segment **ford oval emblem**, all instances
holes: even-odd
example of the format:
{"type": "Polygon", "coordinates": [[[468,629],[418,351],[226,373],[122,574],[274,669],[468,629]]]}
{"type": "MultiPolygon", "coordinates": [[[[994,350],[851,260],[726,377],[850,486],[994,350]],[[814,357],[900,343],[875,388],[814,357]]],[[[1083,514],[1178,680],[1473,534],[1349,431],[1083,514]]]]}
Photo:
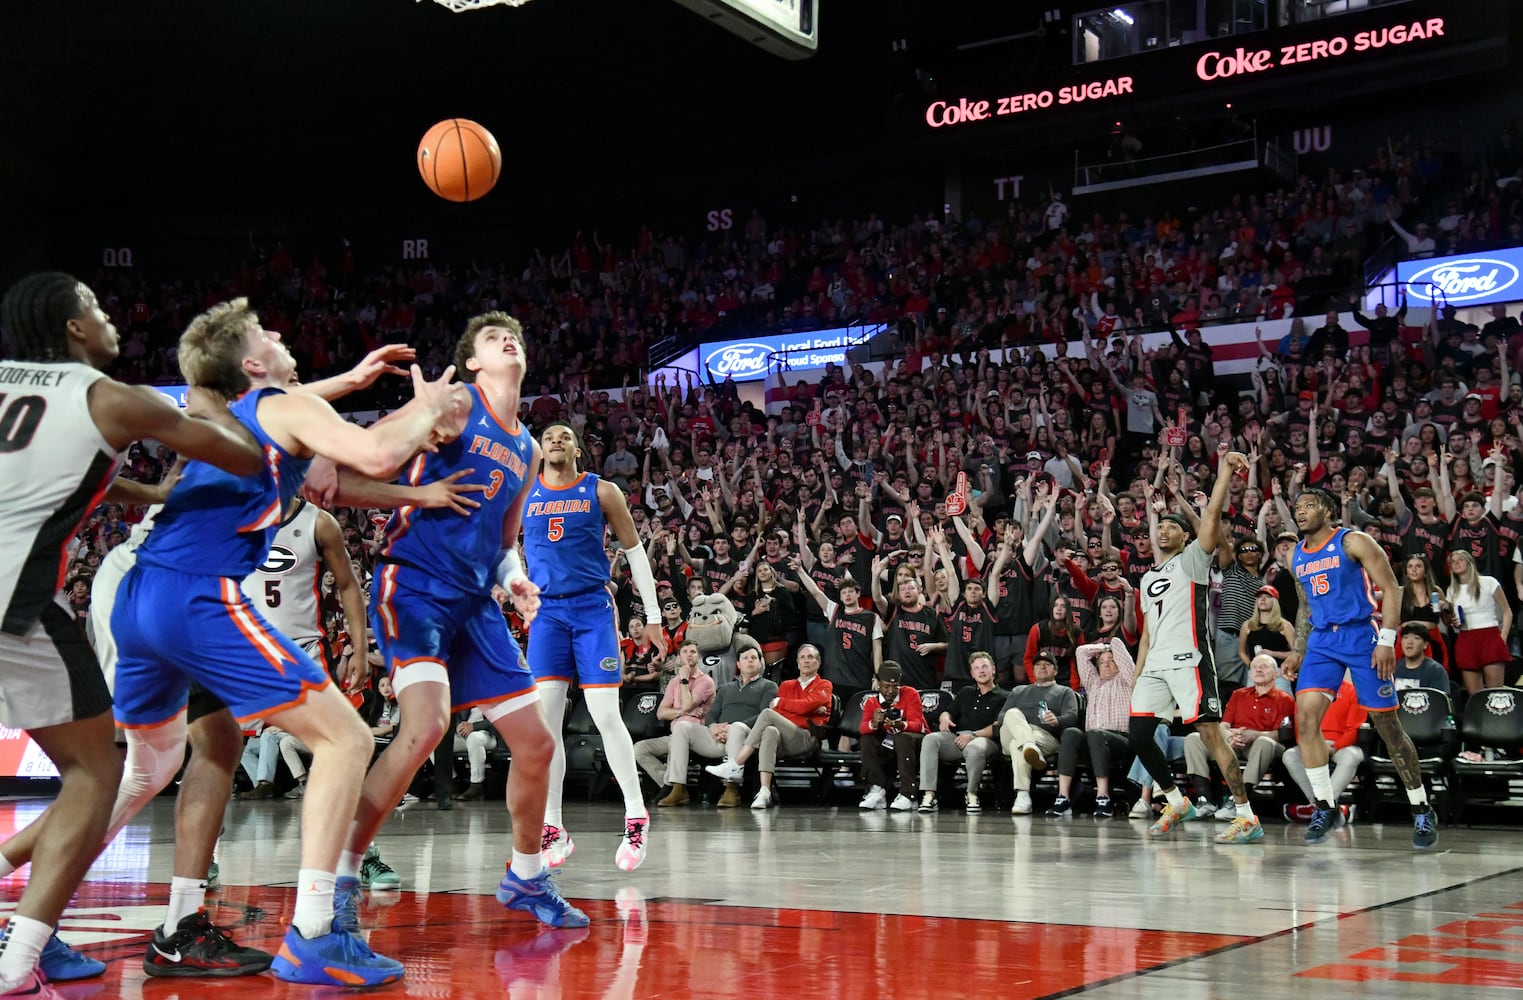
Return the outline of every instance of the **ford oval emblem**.
{"type": "Polygon", "coordinates": [[[1451,259],[1431,265],[1409,276],[1406,282],[1408,294],[1411,298],[1427,302],[1454,304],[1495,299],[1504,291],[1518,283],[1520,276],[1518,267],[1507,261],[1494,258],[1475,257],[1451,259]]]}
{"type": "Polygon", "coordinates": [[[721,379],[731,375],[737,380],[765,376],[768,359],[773,350],[769,345],[758,343],[739,343],[721,346],[710,352],[704,359],[708,371],[715,377],[721,379]]]}

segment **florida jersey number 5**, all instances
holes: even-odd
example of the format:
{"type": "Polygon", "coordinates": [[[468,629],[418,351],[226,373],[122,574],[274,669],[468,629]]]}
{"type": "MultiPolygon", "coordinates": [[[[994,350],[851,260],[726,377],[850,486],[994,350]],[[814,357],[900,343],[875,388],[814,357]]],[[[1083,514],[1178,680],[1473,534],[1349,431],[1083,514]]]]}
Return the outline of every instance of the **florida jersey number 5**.
{"type": "Polygon", "coordinates": [[[558,542],[564,536],[564,518],[559,516],[548,518],[547,525],[547,539],[551,542],[558,542]]]}

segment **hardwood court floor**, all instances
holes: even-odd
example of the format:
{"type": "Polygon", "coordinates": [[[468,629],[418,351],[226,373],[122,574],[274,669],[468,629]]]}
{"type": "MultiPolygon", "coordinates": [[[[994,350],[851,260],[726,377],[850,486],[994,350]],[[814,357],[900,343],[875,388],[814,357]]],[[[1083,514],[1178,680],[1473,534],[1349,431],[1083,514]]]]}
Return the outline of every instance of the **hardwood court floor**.
{"type": "MultiPolygon", "coordinates": [[[[508,821],[500,803],[461,805],[445,813],[424,802],[394,817],[377,843],[404,880],[402,892],[372,893],[362,914],[374,948],[404,960],[408,978],[378,994],[419,997],[778,998],[794,1000],[948,996],[998,1000],[1076,995],[1103,997],[1518,997],[1523,981],[1523,843],[1518,827],[1445,828],[1435,850],[1418,855],[1399,811],[1308,849],[1299,828],[1268,821],[1265,840],[1242,848],[1210,842],[1222,824],[1199,821],[1166,838],[1148,839],[1141,821],[942,814],[933,817],[790,806],[764,813],[697,806],[656,812],[645,866],[627,875],[612,865],[621,812],[613,804],[570,804],[566,819],[579,847],[560,877],[561,888],[594,918],[585,931],[546,931],[525,915],[503,911],[492,898],[508,845],[508,821]]],[[[294,997],[322,992],[261,976],[242,980],[146,980],[139,963],[152,928],[163,916],[173,841],[171,800],[159,799],[101,858],[61,926],[67,940],[110,964],[104,979],[59,987],[71,998],[294,997]]],[[[247,944],[274,950],[290,914],[297,857],[297,803],[235,803],[229,809],[214,916],[247,944]]],[[[31,820],[46,802],[0,803],[0,833],[31,820]]],[[[22,883],[12,875],[0,895],[13,903],[22,883]]]]}

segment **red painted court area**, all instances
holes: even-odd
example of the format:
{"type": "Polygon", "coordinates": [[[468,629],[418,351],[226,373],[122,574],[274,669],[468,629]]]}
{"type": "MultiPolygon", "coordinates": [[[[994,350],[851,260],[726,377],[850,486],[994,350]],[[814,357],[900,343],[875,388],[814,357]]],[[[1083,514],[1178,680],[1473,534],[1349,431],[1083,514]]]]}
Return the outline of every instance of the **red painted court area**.
{"type": "Polygon", "coordinates": [[[1523,901],[1502,908],[1502,912],[1482,913],[1434,927],[1431,933],[1409,935],[1393,942],[1348,954],[1343,961],[1316,966],[1298,973],[1304,977],[1361,982],[1433,983],[1453,987],[1499,987],[1516,989],[1523,980],[1523,901]]]}
{"type": "MultiPolygon", "coordinates": [[[[794,1000],[946,994],[1014,1000],[1044,996],[1184,959],[1244,940],[1236,936],[805,910],[735,908],[688,900],[579,900],[594,924],[579,931],[549,931],[523,915],[503,911],[489,895],[375,893],[362,913],[373,947],[406,963],[407,979],[377,993],[423,997],[595,997],[610,1000],[658,997],[782,997],[794,1000]]],[[[271,1000],[333,992],[286,985],[268,975],[232,980],[147,978],[139,963],[168,888],[159,884],[91,884],[61,923],[66,936],[77,944],[98,933],[124,935],[111,942],[81,945],[87,953],[110,963],[104,979],[58,986],[70,998],[254,997],[271,1000]]],[[[213,918],[244,944],[275,950],[292,905],[291,889],[230,887],[213,897],[213,918]]]]}

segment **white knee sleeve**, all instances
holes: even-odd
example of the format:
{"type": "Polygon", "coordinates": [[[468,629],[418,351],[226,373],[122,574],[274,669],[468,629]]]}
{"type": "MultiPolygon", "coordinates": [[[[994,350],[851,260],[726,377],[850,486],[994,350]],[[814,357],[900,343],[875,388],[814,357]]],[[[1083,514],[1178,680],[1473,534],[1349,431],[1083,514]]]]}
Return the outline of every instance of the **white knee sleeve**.
{"type": "Polygon", "coordinates": [[[622,719],[618,688],[592,688],[583,691],[591,717],[603,738],[604,753],[625,800],[626,814],[632,816],[645,815],[645,809],[634,758],[633,742],[622,719]]]}
{"type": "Polygon", "coordinates": [[[126,730],[127,750],[121,782],[104,842],[108,844],[121,829],[150,801],[175,778],[185,760],[187,729],[186,714],[182,712],[174,719],[158,727],[126,730]]]}
{"type": "Polygon", "coordinates": [[[547,680],[537,684],[542,715],[552,735],[553,750],[549,770],[545,820],[546,824],[559,827],[563,825],[562,814],[563,787],[566,768],[566,760],[562,734],[568,697],[568,685],[565,681],[547,680]]]}

